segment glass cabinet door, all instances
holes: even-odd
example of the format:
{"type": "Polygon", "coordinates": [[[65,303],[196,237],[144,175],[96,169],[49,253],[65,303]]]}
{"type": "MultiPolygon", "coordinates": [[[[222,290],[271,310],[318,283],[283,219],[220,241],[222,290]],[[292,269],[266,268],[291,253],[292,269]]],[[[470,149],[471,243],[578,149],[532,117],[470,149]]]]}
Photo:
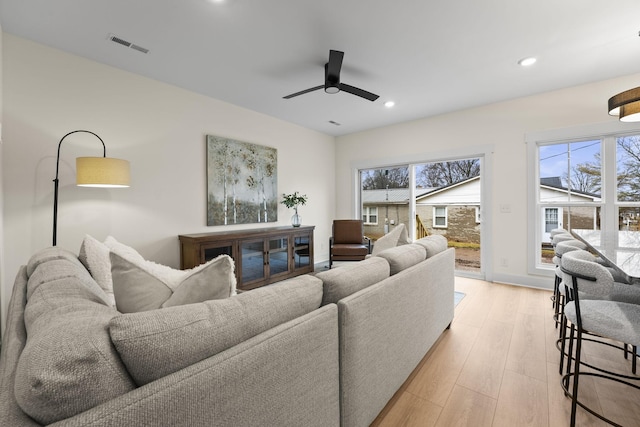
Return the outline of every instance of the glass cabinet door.
{"type": "Polygon", "coordinates": [[[308,234],[303,236],[298,236],[294,237],[294,267],[295,269],[307,267],[310,265],[310,237],[308,234]]]}
{"type": "Polygon", "coordinates": [[[278,236],[280,237],[269,238],[268,243],[268,255],[269,273],[271,277],[279,274],[288,273],[289,268],[288,264],[289,256],[289,237],[278,236]]]}
{"type": "Polygon", "coordinates": [[[254,241],[243,241],[240,243],[241,261],[241,282],[246,283],[266,278],[265,269],[265,261],[264,240],[256,240],[254,241]]]}
{"type": "Polygon", "coordinates": [[[233,259],[233,248],[232,243],[228,243],[224,242],[219,244],[208,246],[208,245],[203,247],[204,254],[204,258],[205,262],[216,258],[221,255],[230,255],[233,259]]]}

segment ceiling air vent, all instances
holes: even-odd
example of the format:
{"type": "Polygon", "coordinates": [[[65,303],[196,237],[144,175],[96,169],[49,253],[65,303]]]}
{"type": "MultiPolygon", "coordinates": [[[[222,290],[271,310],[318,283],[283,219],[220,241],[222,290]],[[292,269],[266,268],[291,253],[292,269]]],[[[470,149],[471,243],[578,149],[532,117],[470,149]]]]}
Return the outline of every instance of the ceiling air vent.
{"type": "Polygon", "coordinates": [[[113,34],[109,34],[108,39],[123,46],[133,49],[142,53],[147,54],[149,51],[149,49],[143,47],[132,43],[117,36],[113,34]]]}

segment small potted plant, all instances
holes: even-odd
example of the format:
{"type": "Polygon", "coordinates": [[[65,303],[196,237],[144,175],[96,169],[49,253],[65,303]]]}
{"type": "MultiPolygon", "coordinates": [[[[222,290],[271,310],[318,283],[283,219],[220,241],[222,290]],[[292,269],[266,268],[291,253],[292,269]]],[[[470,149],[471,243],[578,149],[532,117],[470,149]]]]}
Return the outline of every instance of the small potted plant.
{"type": "Polygon", "coordinates": [[[298,206],[306,204],[307,200],[307,195],[303,195],[296,191],[291,194],[283,194],[283,200],[280,202],[288,208],[293,208],[295,213],[291,218],[291,220],[293,227],[299,227],[301,224],[301,218],[298,213],[298,206]]]}

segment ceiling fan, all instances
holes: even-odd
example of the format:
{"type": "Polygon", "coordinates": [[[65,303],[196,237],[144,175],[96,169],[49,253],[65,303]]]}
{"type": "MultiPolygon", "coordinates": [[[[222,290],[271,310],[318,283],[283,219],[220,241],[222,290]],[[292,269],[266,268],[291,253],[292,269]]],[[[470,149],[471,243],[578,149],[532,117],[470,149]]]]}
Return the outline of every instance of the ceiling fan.
{"type": "Polygon", "coordinates": [[[325,65],[325,80],[324,84],[297,92],[283,97],[284,99],[288,99],[314,91],[324,88],[326,93],[333,94],[344,91],[371,101],[375,101],[380,96],[353,86],[345,84],[340,82],[340,73],[343,60],[344,52],[334,50],[330,50],[329,61],[325,65]]]}

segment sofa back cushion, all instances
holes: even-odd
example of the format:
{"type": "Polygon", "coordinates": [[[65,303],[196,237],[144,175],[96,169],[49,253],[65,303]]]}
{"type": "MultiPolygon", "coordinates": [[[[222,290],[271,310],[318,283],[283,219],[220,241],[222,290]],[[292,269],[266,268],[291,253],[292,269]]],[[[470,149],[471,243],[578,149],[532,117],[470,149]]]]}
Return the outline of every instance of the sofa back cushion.
{"type": "Polygon", "coordinates": [[[93,281],[77,258],[61,249],[53,248],[36,254],[28,264],[28,271],[32,272],[27,284],[27,299],[24,316],[27,340],[17,364],[14,385],[16,401],[23,411],[41,424],[49,424],[72,416],[134,389],[135,385],[129,376],[110,340],[107,327],[110,319],[119,314],[109,304],[103,290],[93,281]]]}
{"type": "Polygon", "coordinates": [[[343,298],[389,277],[390,273],[389,263],[385,259],[378,257],[372,257],[365,260],[341,266],[340,267],[318,273],[316,277],[322,280],[323,284],[323,293],[322,304],[336,303],[343,298]]]}
{"type": "Polygon", "coordinates": [[[136,313],[123,314],[112,319],[109,325],[111,338],[123,361],[137,384],[143,385],[219,353],[269,329],[317,309],[322,301],[322,282],[313,276],[305,275],[237,295],[230,298],[136,313]]]}
{"type": "Polygon", "coordinates": [[[447,249],[448,245],[447,239],[441,235],[431,235],[417,240],[413,243],[423,246],[427,252],[427,259],[447,249]]]}
{"type": "Polygon", "coordinates": [[[393,275],[426,259],[426,250],[423,246],[416,244],[409,244],[405,245],[399,246],[383,251],[376,256],[386,259],[390,267],[390,274],[393,275]]]}

